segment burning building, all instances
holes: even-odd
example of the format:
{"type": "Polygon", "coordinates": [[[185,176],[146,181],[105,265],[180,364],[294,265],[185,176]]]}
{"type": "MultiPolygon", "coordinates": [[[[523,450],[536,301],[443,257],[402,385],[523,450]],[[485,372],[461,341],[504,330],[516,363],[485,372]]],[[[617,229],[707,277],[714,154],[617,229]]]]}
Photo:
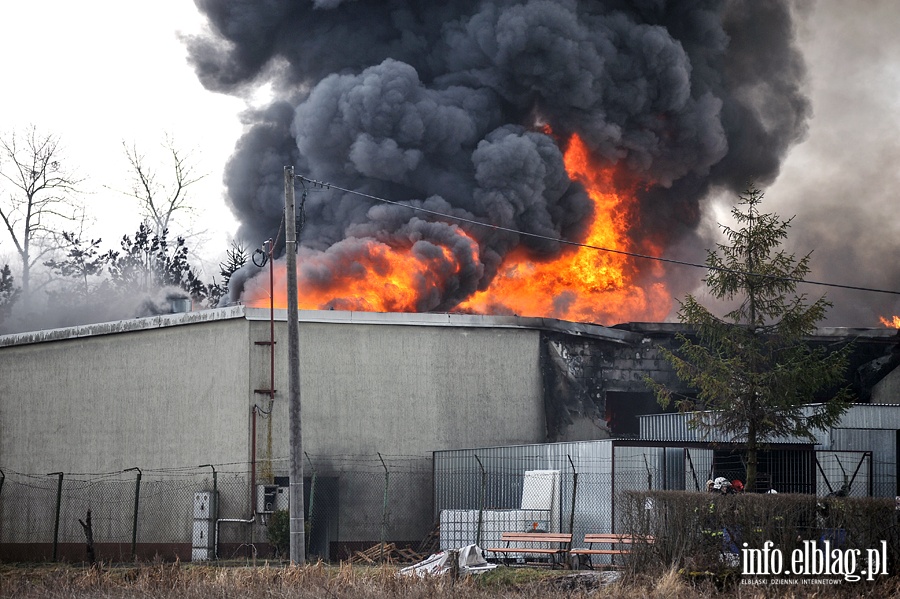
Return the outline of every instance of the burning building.
{"type": "MultiPolygon", "coordinates": [[[[333,0],[196,0],[210,21],[207,34],[187,40],[198,77],[210,90],[241,95],[270,89],[272,102],[246,112],[246,128],[225,171],[229,206],[242,223],[239,234],[251,247],[273,238],[280,249],[284,201],[283,167],[291,165],[303,176],[299,271],[303,444],[313,470],[327,479],[337,506],[313,546],[326,557],[341,557],[339,548],[377,540],[380,523],[395,541],[416,541],[432,526],[431,455],[437,450],[635,436],[638,415],[656,410],[643,377],[675,381],[655,345],[670,342],[677,325],[611,325],[667,319],[674,299],[699,283],[698,271],[664,266],[674,261],[702,261],[701,206],[712,189],[740,192],[750,180],[762,185],[774,180],[786,151],[803,136],[811,107],[803,94],[804,66],[794,42],[790,3],[781,1],[455,0],[439,3],[333,0]],[[412,483],[394,500],[395,522],[367,508],[364,490],[345,470],[362,456],[379,456],[375,471],[403,455],[412,483]]],[[[276,262],[271,283],[266,269],[249,265],[232,276],[228,301],[241,306],[0,338],[0,465],[8,475],[91,473],[107,474],[135,468],[183,475],[191,491],[211,486],[188,469],[212,465],[219,473],[218,517],[243,528],[215,536],[215,543],[242,546],[261,538],[259,484],[276,487],[287,471],[285,300],[273,297],[279,318],[269,320],[269,288],[284,290],[283,260],[276,262]],[[240,490],[222,492],[226,471],[240,490]]],[[[0,495],[0,553],[20,556],[47,541],[36,513],[25,489],[13,496],[8,482],[0,495]]],[[[145,553],[165,544],[171,554],[190,554],[191,503],[157,501],[153,508],[175,515],[144,538],[145,553]]],[[[857,388],[872,397],[887,368],[895,366],[890,330],[860,331],[866,342],[857,388]]],[[[77,528],[67,543],[82,544],[77,528]]]]}
{"type": "MultiPolygon", "coordinates": [[[[57,527],[61,556],[80,559],[84,537],[77,523],[92,509],[100,557],[127,559],[133,538],[137,555],[188,559],[192,555],[192,497],[217,489],[215,546],[199,548],[223,556],[265,541],[264,521],[289,473],[286,313],[239,306],[0,337],[0,559],[50,558],[54,511],[62,516],[57,527]],[[134,469],[143,474],[138,510],[134,469]],[[140,527],[132,534],[133,511],[141,515],[140,527]]],[[[346,558],[350,549],[374,545],[383,533],[392,541],[414,544],[426,537],[433,523],[432,458],[434,451],[554,442],[637,437],[639,416],[659,411],[643,377],[678,382],[658,352],[658,346],[672,344],[679,325],[635,323],[612,327],[515,316],[372,313],[329,310],[301,312],[300,337],[302,433],[308,487],[315,486],[316,523],[310,551],[329,559],[346,558]],[[388,485],[379,478],[390,470],[390,520],[381,516],[388,485]]],[[[857,338],[854,365],[856,392],[864,402],[896,402],[896,381],[884,375],[897,365],[896,331],[885,329],[823,331],[813,342],[830,343],[857,338]]]]}
{"type": "MultiPolygon", "coordinates": [[[[131,522],[130,507],[122,510],[121,493],[105,489],[119,473],[137,467],[143,474],[145,512],[162,513],[159,521],[141,525],[139,555],[191,556],[191,498],[148,492],[150,480],[174,476],[189,492],[219,489],[218,516],[227,524],[216,544],[223,550],[265,539],[266,497],[257,495],[258,485],[277,486],[288,474],[287,380],[285,312],[236,307],[5,336],[0,343],[0,464],[6,483],[0,490],[0,554],[4,559],[49,558],[55,491],[49,488],[41,501],[34,479],[56,486],[45,474],[56,471],[82,491],[65,488],[67,502],[88,487],[98,494],[62,509],[64,555],[80,556],[84,538],[76,524],[90,508],[98,525],[93,537],[110,558],[127,556],[129,534],[107,530],[131,522]],[[214,483],[201,465],[209,465],[218,473],[214,483]]],[[[389,530],[393,539],[411,541],[423,538],[432,523],[430,494],[431,454],[435,449],[491,444],[530,443],[573,436],[607,435],[601,406],[576,375],[570,381],[566,364],[579,359],[564,340],[594,339],[610,351],[632,346],[639,337],[626,331],[540,319],[456,315],[351,313],[334,310],[301,313],[302,443],[311,468],[320,474],[319,490],[331,488],[335,498],[328,533],[317,550],[327,557],[340,557],[338,547],[378,540],[379,518],[366,516],[382,502],[380,483],[375,482],[377,498],[367,505],[367,486],[351,471],[368,458],[376,476],[383,470],[376,457],[381,455],[391,468],[400,459],[410,487],[393,495],[392,510],[401,515],[389,530]]],[[[133,494],[131,480],[115,488],[133,494]]],[[[633,376],[620,376],[630,386],[633,376]]]]}

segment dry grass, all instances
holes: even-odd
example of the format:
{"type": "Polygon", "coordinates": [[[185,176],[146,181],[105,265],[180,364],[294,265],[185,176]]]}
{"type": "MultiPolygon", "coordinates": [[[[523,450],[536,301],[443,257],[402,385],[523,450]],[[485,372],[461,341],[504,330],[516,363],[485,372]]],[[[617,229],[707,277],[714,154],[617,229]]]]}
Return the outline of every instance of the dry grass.
{"type": "Polygon", "coordinates": [[[475,577],[453,581],[446,577],[423,579],[398,577],[395,567],[371,568],[363,567],[312,565],[301,568],[278,566],[246,567],[214,567],[170,563],[133,566],[89,568],[76,566],[3,566],[0,570],[0,597],[32,599],[132,598],[200,599],[209,597],[255,599],[285,598],[396,599],[476,599],[500,597],[520,599],[607,598],[636,599],[684,599],[725,597],[743,599],[773,597],[830,599],[841,597],[900,597],[900,580],[894,577],[882,581],[876,586],[857,583],[834,586],[782,587],[753,587],[737,584],[720,591],[710,582],[691,583],[673,570],[658,576],[625,575],[613,583],[606,582],[600,573],[501,568],[475,577]]]}

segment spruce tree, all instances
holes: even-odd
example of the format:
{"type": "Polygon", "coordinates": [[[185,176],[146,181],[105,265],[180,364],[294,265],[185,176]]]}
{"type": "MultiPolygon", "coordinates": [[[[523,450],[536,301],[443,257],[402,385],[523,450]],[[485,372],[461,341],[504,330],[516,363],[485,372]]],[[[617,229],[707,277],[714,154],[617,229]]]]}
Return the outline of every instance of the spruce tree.
{"type": "Polygon", "coordinates": [[[4,264],[0,269],[0,325],[2,325],[11,312],[13,306],[18,299],[21,293],[21,288],[15,286],[12,272],[8,264],[4,264]]]}
{"type": "Polygon", "coordinates": [[[728,244],[718,244],[716,250],[708,252],[704,282],[711,296],[735,306],[720,319],[689,294],[680,305],[679,320],[689,328],[677,337],[680,347],[673,351],[661,349],[680,380],[696,391],[696,398],[676,394],[670,387],[647,380],[664,409],[673,403],[681,411],[690,413],[690,424],[705,433],[713,433],[746,445],[746,490],[756,490],[758,452],[768,441],[781,436],[798,436],[813,440],[813,431],[834,425],[849,407],[850,393],[845,383],[850,344],[837,349],[812,347],[807,341],[832,304],[823,296],[809,303],[806,294],[797,294],[797,287],[809,273],[810,253],[799,259],[779,248],[787,237],[791,221],[760,212],[762,192],[751,185],[731,212],[737,227],[721,226],[728,244]]]}

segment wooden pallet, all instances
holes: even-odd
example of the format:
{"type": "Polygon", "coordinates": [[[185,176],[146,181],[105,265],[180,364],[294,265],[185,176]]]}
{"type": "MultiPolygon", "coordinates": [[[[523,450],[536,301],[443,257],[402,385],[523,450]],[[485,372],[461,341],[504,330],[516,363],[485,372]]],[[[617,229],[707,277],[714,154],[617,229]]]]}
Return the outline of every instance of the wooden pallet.
{"type": "Polygon", "coordinates": [[[407,547],[398,547],[392,543],[386,543],[383,546],[379,543],[363,551],[356,551],[350,558],[350,563],[377,565],[381,563],[418,563],[424,559],[423,555],[407,547]]]}
{"type": "Polygon", "coordinates": [[[421,542],[416,551],[421,555],[428,556],[438,552],[440,545],[440,539],[439,520],[434,525],[431,530],[421,542]]]}
{"type": "Polygon", "coordinates": [[[375,565],[381,563],[382,559],[384,563],[418,563],[439,550],[439,522],[437,522],[415,550],[408,547],[398,547],[393,543],[387,543],[383,546],[379,543],[363,551],[356,551],[350,558],[350,563],[370,564],[375,565]]]}

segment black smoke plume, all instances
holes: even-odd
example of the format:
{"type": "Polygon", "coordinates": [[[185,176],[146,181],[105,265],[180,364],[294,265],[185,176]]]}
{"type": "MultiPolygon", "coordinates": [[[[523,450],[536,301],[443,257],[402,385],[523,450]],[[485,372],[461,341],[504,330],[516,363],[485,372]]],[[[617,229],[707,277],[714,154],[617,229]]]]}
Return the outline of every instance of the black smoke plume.
{"type": "MultiPolygon", "coordinates": [[[[581,185],[570,181],[563,166],[561,141],[578,132],[596,158],[625,166],[634,178],[649,184],[640,194],[640,218],[629,233],[638,243],[646,237],[669,248],[668,256],[703,260],[691,242],[701,217],[700,202],[714,187],[742,191],[750,180],[762,186],[775,178],[785,152],[805,134],[810,105],[803,94],[804,64],[795,45],[790,2],[774,0],[519,0],[420,2],[393,0],[195,0],[210,22],[208,34],[188,40],[191,59],[204,86],[224,93],[247,94],[263,84],[271,85],[276,97],[269,107],[246,114],[248,127],[226,169],[230,206],[241,222],[240,235],[253,246],[276,234],[283,210],[283,166],[294,165],[298,174],[366,193],[548,237],[577,238],[592,208],[581,185]]],[[[333,191],[309,195],[301,245],[321,252],[359,238],[442,241],[452,225],[412,211],[333,191]]],[[[465,269],[453,283],[429,296],[422,310],[447,310],[476,289],[485,289],[509,250],[522,244],[540,255],[553,256],[560,244],[481,227],[463,226],[478,243],[477,257],[466,243],[451,248],[465,269]]],[[[697,284],[702,273],[672,273],[672,293],[697,284]]]]}

